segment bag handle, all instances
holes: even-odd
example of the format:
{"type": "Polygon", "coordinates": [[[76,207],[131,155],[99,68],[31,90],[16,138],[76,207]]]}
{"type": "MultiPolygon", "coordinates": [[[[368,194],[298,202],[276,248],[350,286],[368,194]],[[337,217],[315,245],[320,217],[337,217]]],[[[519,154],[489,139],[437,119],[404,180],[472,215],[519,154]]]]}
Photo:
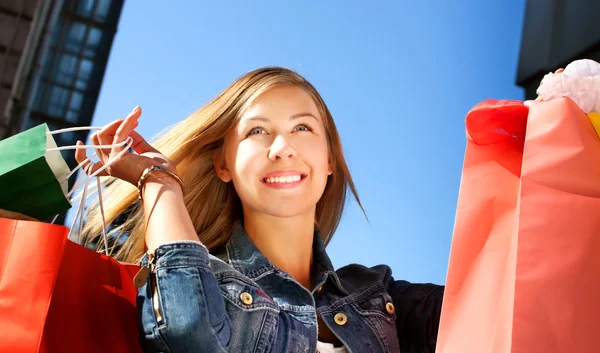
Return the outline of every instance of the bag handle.
{"type": "MultiPolygon", "coordinates": [[[[99,174],[111,165],[116,160],[126,153],[133,143],[133,137],[129,137],[125,140],[126,144],[126,148],[121,151],[113,158],[108,161],[100,168],[93,173],[89,174],[89,169],[93,165],[89,162],[91,157],[87,158],[74,169],[85,168],[84,172],[83,189],[77,212],[75,216],[68,237],[69,235],[69,239],[79,217],[79,225],[78,242],[80,241],[79,236],[81,235],[84,218],[84,209],[86,200],[90,195],[87,194],[88,183],[91,178],[95,178],[96,180],[98,197],[102,223],[102,228],[105,254],[109,257],[108,241],[102,196],[102,189],[99,174]],[[87,166],[83,167],[87,162],[87,166]]],[[[77,183],[67,195],[69,198],[79,186],[80,187],[77,183]]],[[[119,143],[114,145],[119,147],[123,144],[119,143]]],[[[72,146],[75,147],[83,147],[81,146],[72,146]]]]}
{"type": "MultiPolygon", "coordinates": [[[[96,179],[99,204],[102,222],[102,229],[105,254],[109,257],[108,248],[108,240],[102,196],[102,189],[99,174],[107,168],[116,160],[128,152],[133,143],[133,138],[129,137],[124,141],[116,144],[104,145],[75,145],[59,147],[47,149],[47,151],[59,151],[66,150],[109,148],[127,146],[113,158],[108,161],[100,168],[93,173],[89,174],[89,168],[93,165],[90,163],[92,157],[96,156],[96,152],[77,165],[61,183],[61,185],[68,182],[69,178],[73,175],[80,169],[84,170],[84,174],[83,180],[76,182],[72,189],[67,193],[66,197],[70,198],[74,192],[76,190],[83,186],[81,197],[77,210],[68,234],[68,238],[70,239],[76,224],[79,220],[78,235],[81,236],[84,219],[84,211],[86,200],[93,193],[87,194],[88,184],[91,177],[96,179]]],[[[88,126],[86,127],[76,127],[57,130],[47,132],[47,135],[51,135],[74,131],[91,130],[102,130],[98,127],[94,127],[88,126]]],[[[74,196],[70,201],[74,200],[78,196],[74,196]]],[[[58,215],[51,221],[54,223],[58,215]]],[[[78,242],[80,241],[78,236],[78,242]]]]}

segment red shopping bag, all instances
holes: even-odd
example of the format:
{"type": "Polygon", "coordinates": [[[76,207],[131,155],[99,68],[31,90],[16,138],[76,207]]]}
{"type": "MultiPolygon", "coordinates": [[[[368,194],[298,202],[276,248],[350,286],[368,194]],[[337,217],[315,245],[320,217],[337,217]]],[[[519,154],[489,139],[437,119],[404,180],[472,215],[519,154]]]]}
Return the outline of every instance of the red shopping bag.
{"type": "Polygon", "coordinates": [[[39,222],[23,221],[0,218],[0,352],[22,353],[39,352],[51,353],[56,352],[139,352],[136,306],[137,289],[133,285],[132,280],[140,266],[119,263],[113,259],[85,248],[67,239],[68,228],[39,222]]]}
{"type": "Polygon", "coordinates": [[[535,104],[528,109],[519,101],[486,101],[472,109],[467,116],[468,139],[461,182],[444,299],[437,343],[436,353],[594,353],[600,351],[597,339],[600,314],[600,153],[600,141],[587,115],[571,99],[564,98],[535,104]]]}

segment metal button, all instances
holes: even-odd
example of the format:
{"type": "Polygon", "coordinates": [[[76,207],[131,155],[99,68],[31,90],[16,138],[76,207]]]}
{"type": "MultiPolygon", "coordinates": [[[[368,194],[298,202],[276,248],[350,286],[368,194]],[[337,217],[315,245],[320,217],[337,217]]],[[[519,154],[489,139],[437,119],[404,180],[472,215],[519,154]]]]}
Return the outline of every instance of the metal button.
{"type": "Polygon", "coordinates": [[[334,322],[338,325],[342,326],[343,325],[347,322],[347,317],[346,315],[342,313],[339,313],[334,316],[334,322]]]}
{"type": "Polygon", "coordinates": [[[253,298],[249,293],[245,292],[243,292],[242,294],[241,292],[240,298],[244,304],[249,305],[251,305],[253,302],[253,298]]]}
{"type": "Polygon", "coordinates": [[[320,293],[322,290],[323,286],[321,285],[320,285],[317,290],[317,293],[320,293]]]}
{"type": "Polygon", "coordinates": [[[395,309],[394,305],[390,302],[389,301],[386,305],[386,309],[389,315],[394,314],[395,310],[395,309]]]}

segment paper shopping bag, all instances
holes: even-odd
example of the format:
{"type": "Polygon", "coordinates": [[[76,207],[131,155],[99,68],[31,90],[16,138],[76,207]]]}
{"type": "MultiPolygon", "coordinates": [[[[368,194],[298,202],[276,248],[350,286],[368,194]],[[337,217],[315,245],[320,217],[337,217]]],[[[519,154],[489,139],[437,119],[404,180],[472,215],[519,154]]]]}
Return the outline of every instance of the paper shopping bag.
{"type": "Polygon", "coordinates": [[[56,148],[56,144],[52,136],[47,134],[48,130],[47,124],[42,124],[13,136],[0,141],[0,183],[2,187],[0,193],[0,208],[24,214],[42,220],[68,210],[71,206],[66,196],[68,185],[65,181],[70,173],[69,168],[59,150],[47,151],[47,149],[56,148]]]}
{"type": "Polygon", "coordinates": [[[104,255],[94,252],[68,240],[66,227],[38,222],[12,220],[0,218],[0,352],[24,353],[28,352],[139,352],[136,307],[137,290],[133,285],[133,277],[140,267],[120,263],[104,255]]]}
{"type": "MultiPolygon", "coordinates": [[[[600,231],[600,141],[587,115],[568,97],[551,101],[533,104],[529,110],[515,109],[516,102],[505,102],[511,109],[505,109],[497,102],[488,102],[476,107],[467,115],[467,119],[489,119],[489,105],[497,105],[494,114],[511,123],[522,121],[525,125],[520,134],[476,140],[472,136],[487,136],[476,131],[469,132],[461,183],[436,353],[550,353],[567,352],[590,353],[600,351],[596,338],[600,313],[600,231]]],[[[485,128],[486,124],[476,125],[480,128],[485,128]]]]}

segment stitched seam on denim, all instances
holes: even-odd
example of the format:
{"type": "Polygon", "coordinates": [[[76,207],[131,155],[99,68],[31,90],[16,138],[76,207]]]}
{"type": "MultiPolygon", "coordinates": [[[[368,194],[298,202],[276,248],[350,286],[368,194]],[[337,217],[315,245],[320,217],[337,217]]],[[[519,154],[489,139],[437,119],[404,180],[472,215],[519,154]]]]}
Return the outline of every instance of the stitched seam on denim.
{"type": "Polygon", "coordinates": [[[223,281],[233,279],[233,280],[237,280],[252,287],[259,288],[260,288],[256,283],[244,275],[236,271],[227,271],[229,272],[224,272],[216,274],[215,275],[218,279],[223,281]]]}
{"type": "Polygon", "coordinates": [[[335,284],[337,285],[339,290],[343,292],[344,294],[348,295],[350,294],[342,285],[337,273],[334,271],[326,271],[325,273],[333,278],[335,284]]]}
{"type": "Polygon", "coordinates": [[[264,349],[261,349],[262,337],[261,338],[264,329],[266,318],[267,320],[267,314],[266,312],[263,316],[260,326],[260,332],[258,332],[257,336],[258,338],[255,343],[255,345],[253,351],[255,353],[259,353],[264,349]]]}
{"type": "Polygon", "coordinates": [[[255,280],[265,275],[270,274],[267,272],[276,272],[277,268],[272,265],[268,264],[265,264],[258,268],[253,270],[249,271],[246,272],[247,277],[248,277],[255,280]]]}
{"type": "Polygon", "coordinates": [[[237,306],[243,309],[247,309],[249,310],[255,308],[270,308],[274,309],[279,310],[279,306],[276,303],[269,301],[265,298],[254,296],[262,302],[258,302],[248,305],[244,304],[240,304],[240,299],[236,296],[232,295],[226,291],[221,289],[222,296],[227,298],[231,301],[237,304],[237,306]]]}
{"type": "Polygon", "coordinates": [[[234,270],[235,270],[228,261],[226,261],[219,257],[209,253],[208,256],[209,260],[209,264],[210,264],[212,268],[212,262],[215,262],[220,264],[221,265],[225,265],[232,268],[234,270]]]}
{"type": "Polygon", "coordinates": [[[354,302],[360,301],[364,299],[370,298],[373,294],[375,292],[381,291],[383,293],[387,293],[386,287],[381,283],[377,282],[376,282],[371,285],[363,289],[356,293],[354,293],[344,298],[346,300],[354,302]]]}
{"type": "Polygon", "coordinates": [[[357,303],[349,303],[349,305],[353,307],[361,316],[377,316],[382,318],[391,323],[395,322],[396,315],[395,313],[390,315],[383,311],[383,308],[381,311],[375,310],[365,310],[360,308],[357,303]]]}
{"type": "MultiPolygon", "coordinates": [[[[367,293],[360,298],[350,303],[357,311],[363,315],[377,315],[382,317],[386,319],[387,321],[394,322],[396,318],[396,313],[392,314],[385,312],[383,307],[379,310],[362,309],[359,304],[363,299],[369,300],[373,298],[372,293],[378,290],[374,290],[367,293]]],[[[387,292],[386,290],[379,295],[383,298],[384,302],[385,302],[389,299],[384,296],[387,292]]],[[[392,301],[391,296],[388,301],[390,302],[392,301]]],[[[389,297],[389,292],[388,295],[389,297]]]]}
{"type": "Polygon", "coordinates": [[[303,306],[290,304],[279,304],[279,307],[281,311],[293,313],[309,313],[315,311],[316,311],[315,307],[308,305],[303,306]]]}
{"type": "MultiPolygon", "coordinates": [[[[280,310],[276,308],[271,305],[268,306],[266,305],[260,307],[256,307],[250,308],[244,304],[245,305],[241,305],[237,302],[236,298],[233,298],[229,295],[223,295],[223,298],[229,302],[236,307],[240,309],[244,312],[251,312],[267,310],[279,314],[280,310]]],[[[223,293],[223,291],[220,292],[223,293]]]]}
{"type": "Polygon", "coordinates": [[[202,269],[210,271],[210,267],[206,263],[200,262],[195,262],[191,260],[179,260],[181,261],[168,262],[164,261],[157,264],[155,270],[155,271],[167,269],[193,268],[202,269]]]}
{"type": "Polygon", "coordinates": [[[167,245],[188,244],[195,244],[202,245],[202,243],[198,240],[175,240],[171,241],[168,241],[164,243],[163,243],[158,247],[162,246],[167,245]]]}
{"type": "Polygon", "coordinates": [[[265,332],[266,328],[270,330],[269,335],[265,337],[264,341],[263,339],[264,345],[264,352],[269,352],[271,351],[276,338],[278,321],[278,315],[273,315],[273,316],[269,318],[270,324],[270,328],[264,327],[262,331],[265,332]]]}
{"type": "Polygon", "coordinates": [[[169,250],[178,249],[195,249],[204,250],[208,251],[208,250],[202,243],[195,241],[180,241],[176,242],[173,242],[161,244],[161,245],[157,247],[156,251],[159,252],[164,252],[169,250]]]}
{"type": "Polygon", "coordinates": [[[359,292],[350,296],[341,298],[333,302],[329,307],[328,313],[334,311],[347,304],[352,304],[363,299],[367,298],[374,292],[379,289],[386,289],[381,283],[376,283],[359,292]]]}
{"type": "MultiPolygon", "coordinates": [[[[267,295],[258,284],[242,274],[236,271],[229,271],[225,273],[215,274],[220,286],[221,285],[226,285],[232,283],[238,285],[244,285],[257,292],[262,292],[262,296],[260,293],[255,293],[260,296],[258,297],[260,301],[265,296],[267,296],[268,303],[272,304],[278,307],[274,299],[267,295]]],[[[223,292],[227,293],[226,291],[223,292]]]]}
{"type": "Polygon", "coordinates": [[[192,244],[182,244],[180,245],[174,245],[170,246],[160,247],[155,250],[156,260],[157,262],[161,259],[165,257],[175,256],[183,253],[189,256],[196,256],[205,258],[208,263],[208,250],[200,246],[195,246],[192,244]]]}
{"type": "Polygon", "coordinates": [[[257,281],[267,276],[274,274],[278,275],[278,270],[274,267],[270,268],[264,268],[260,269],[265,271],[264,272],[256,276],[249,276],[252,280],[257,281]]]}
{"type": "MultiPolygon", "coordinates": [[[[255,291],[262,291],[259,285],[254,282],[242,274],[236,271],[232,271],[225,273],[217,274],[215,275],[220,285],[226,285],[229,283],[233,283],[239,285],[245,285],[255,291]],[[236,283],[235,281],[238,281],[242,283],[236,283]]],[[[271,297],[264,302],[269,307],[275,308],[279,310],[279,307],[271,297]]],[[[224,295],[229,297],[235,301],[239,301],[239,298],[233,296],[228,292],[222,289],[220,290],[224,295]]],[[[258,297],[254,296],[262,301],[264,298],[257,293],[258,297]]]]}

